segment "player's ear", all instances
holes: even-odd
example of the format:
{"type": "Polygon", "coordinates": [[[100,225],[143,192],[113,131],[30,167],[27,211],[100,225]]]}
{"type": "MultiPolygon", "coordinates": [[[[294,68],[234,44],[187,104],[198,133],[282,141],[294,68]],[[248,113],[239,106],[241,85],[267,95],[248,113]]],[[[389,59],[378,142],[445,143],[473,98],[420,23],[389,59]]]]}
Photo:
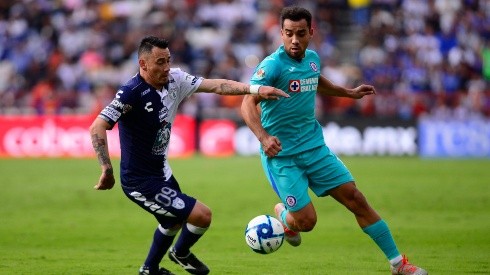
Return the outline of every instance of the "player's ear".
{"type": "Polygon", "coordinates": [[[139,63],[140,68],[144,70],[145,71],[147,70],[147,66],[145,60],[140,58],[138,61],[139,63]]]}

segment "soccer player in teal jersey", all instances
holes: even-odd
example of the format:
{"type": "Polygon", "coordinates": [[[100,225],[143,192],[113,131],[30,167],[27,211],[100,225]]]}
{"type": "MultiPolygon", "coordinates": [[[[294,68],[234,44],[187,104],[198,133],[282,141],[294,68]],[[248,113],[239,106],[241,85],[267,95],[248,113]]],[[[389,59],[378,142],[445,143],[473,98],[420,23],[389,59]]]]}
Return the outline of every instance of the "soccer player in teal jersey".
{"type": "Polygon", "coordinates": [[[246,95],[242,103],[242,114],[246,123],[261,143],[261,160],[264,171],[272,187],[282,201],[275,206],[275,211],[285,228],[287,242],[296,247],[302,242],[299,233],[313,230],[317,220],[317,215],[308,193],[308,187],[317,197],[330,196],[342,204],[355,215],[357,222],[364,232],[370,236],[386,256],[389,261],[392,274],[428,274],[425,270],[409,263],[407,259],[400,254],[387,224],[368,203],[361,191],[357,188],[353,177],[348,169],[336,155],[325,144],[322,129],[315,117],[315,98],[317,92],[331,96],[348,97],[358,99],[375,93],[374,87],[364,84],[352,89],[343,88],[332,83],[320,74],[320,60],[317,52],[306,49],[313,34],[311,23],[312,17],[309,11],[300,7],[285,7],[281,13],[281,36],[284,43],[276,51],[264,59],[257,67],[251,79],[251,84],[273,86],[289,93],[290,97],[274,101],[263,101],[259,97],[246,95]],[[260,112],[257,106],[260,102],[260,112]]]}

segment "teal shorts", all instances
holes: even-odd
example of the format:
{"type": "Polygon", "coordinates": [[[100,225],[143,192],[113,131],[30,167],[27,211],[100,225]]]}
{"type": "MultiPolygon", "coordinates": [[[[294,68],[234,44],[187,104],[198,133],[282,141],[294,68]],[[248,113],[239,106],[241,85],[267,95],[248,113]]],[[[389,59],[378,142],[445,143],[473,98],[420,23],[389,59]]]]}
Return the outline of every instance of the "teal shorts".
{"type": "Polygon", "coordinates": [[[326,146],[322,146],[301,153],[289,156],[283,156],[270,158],[263,154],[261,156],[262,165],[265,173],[272,187],[281,200],[289,210],[294,212],[301,209],[312,201],[308,193],[308,188],[312,190],[318,197],[326,196],[328,191],[340,185],[354,181],[353,177],[348,169],[338,157],[326,146]]]}

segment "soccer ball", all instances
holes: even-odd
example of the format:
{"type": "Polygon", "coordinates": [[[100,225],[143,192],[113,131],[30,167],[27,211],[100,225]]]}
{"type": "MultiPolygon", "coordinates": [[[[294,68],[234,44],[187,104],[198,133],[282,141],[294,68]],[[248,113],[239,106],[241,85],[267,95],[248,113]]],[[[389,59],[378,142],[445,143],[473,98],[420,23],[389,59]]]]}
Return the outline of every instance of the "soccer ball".
{"type": "Polygon", "coordinates": [[[247,244],[254,252],[262,254],[269,254],[278,250],[281,246],[283,242],[284,238],[284,229],[281,223],[275,218],[269,215],[259,215],[251,220],[248,224],[245,231],[245,240],[247,244]]]}

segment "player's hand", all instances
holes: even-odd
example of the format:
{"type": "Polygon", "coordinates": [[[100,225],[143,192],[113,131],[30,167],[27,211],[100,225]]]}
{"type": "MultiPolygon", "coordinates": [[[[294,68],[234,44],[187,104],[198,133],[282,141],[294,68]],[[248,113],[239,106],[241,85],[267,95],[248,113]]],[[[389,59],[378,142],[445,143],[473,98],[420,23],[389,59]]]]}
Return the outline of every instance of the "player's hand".
{"type": "Polygon", "coordinates": [[[281,97],[290,97],[288,94],[279,89],[269,86],[261,86],[258,93],[260,97],[261,97],[264,99],[268,99],[277,100],[281,97]]]}
{"type": "Polygon", "coordinates": [[[99,190],[107,190],[111,189],[114,185],[115,183],[115,179],[113,173],[111,173],[103,172],[100,177],[99,180],[98,184],[94,186],[94,189],[99,190]]]}
{"type": "Polygon", "coordinates": [[[353,89],[352,89],[350,94],[351,98],[358,99],[362,98],[367,95],[371,95],[376,94],[376,91],[374,87],[370,85],[363,84],[359,86],[353,89]]]}
{"type": "Polygon", "coordinates": [[[277,155],[281,150],[282,152],[282,146],[280,141],[277,137],[268,135],[264,138],[260,140],[263,149],[265,153],[268,157],[273,157],[277,155]]]}

